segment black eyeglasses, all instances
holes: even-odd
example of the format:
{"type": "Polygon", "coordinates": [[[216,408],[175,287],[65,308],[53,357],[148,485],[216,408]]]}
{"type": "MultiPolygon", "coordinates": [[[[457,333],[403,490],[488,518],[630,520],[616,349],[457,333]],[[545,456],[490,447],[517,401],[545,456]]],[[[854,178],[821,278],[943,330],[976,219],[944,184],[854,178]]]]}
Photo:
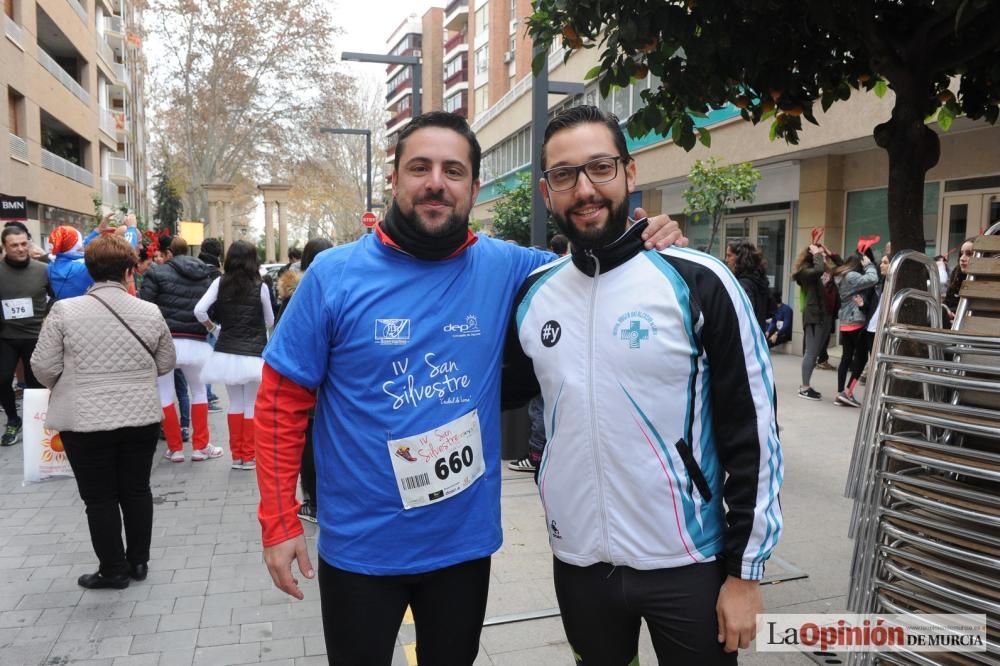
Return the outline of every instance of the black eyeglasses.
{"type": "Polygon", "coordinates": [[[624,159],[620,156],[613,157],[600,157],[580,165],[567,165],[555,167],[543,172],[545,178],[550,190],[558,192],[572,189],[577,185],[579,174],[584,172],[593,185],[610,182],[616,178],[618,169],[618,161],[624,159]]]}

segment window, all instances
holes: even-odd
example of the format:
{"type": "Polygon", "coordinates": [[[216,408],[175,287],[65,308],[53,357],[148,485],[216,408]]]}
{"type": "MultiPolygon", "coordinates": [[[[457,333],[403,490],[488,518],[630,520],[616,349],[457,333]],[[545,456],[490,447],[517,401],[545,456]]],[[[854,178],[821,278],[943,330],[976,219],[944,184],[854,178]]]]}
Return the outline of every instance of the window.
{"type": "Polygon", "coordinates": [[[489,5],[486,1],[482,6],[476,9],[475,14],[475,34],[480,34],[487,31],[489,27],[489,5]]]}
{"type": "Polygon", "coordinates": [[[489,45],[487,44],[476,50],[475,55],[476,73],[479,74],[487,72],[489,65],[489,45]]]}
{"type": "Polygon", "coordinates": [[[613,99],[612,112],[617,116],[620,121],[624,121],[628,118],[629,112],[629,91],[630,87],[625,89],[617,88],[612,91],[613,99]]]}
{"type": "Polygon", "coordinates": [[[467,56],[463,54],[462,56],[454,58],[445,65],[444,74],[444,79],[447,80],[453,75],[467,68],[467,56]]]}
{"type": "Polygon", "coordinates": [[[475,97],[474,101],[475,105],[475,110],[477,114],[485,111],[488,107],[489,98],[488,97],[488,85],[483,85],[475,90],[475,97]]]}
{"type": "Polygon", "coordinates": [[[444,105],[445,111],[454,112],[466,106],[467,95],[467,91],[462,91],[455,94],[446,99],[444,105]]]}
{"type": "Polygon", "coordinates": [[[8,104],[8,133],[24,138],[24,96],[9,87],[7,90],[8,104]]]}
{"type": "MultiPolygon", "coordinates": [[[[845,239],[856,239],[862,235],[878,234],[884,241],[889,238],[888,217],[888,190],[883,188],[869,190],[848,192],[845,233],[845,239]]],[[[940,182],[926,182],[924,186],[923,228],[928,253],[933,254],[935,250],[940,182]]]]}

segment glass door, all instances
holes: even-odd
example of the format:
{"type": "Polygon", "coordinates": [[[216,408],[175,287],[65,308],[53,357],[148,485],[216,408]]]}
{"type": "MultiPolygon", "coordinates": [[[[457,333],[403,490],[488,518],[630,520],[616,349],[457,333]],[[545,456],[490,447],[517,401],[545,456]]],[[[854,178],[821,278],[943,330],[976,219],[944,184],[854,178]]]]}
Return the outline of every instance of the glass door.
{"type": "Polygon", "coordinates": [[[786,273],[787,259],[787,233],[789,214],[785,212],[727,218],[723,222],[723,237],[718,249],[712,252],[721,258],[725,257],[725,248],[731,242],[745,240],[752,241],[762,253],[767,265],[766,270],[770,287],[779,290],[784,295],[788,277],[786,273]]]}
{"type": "Polygon", "coordinates": [[[787,216],[779,217],[761,217],[756,220],[755,243],[762,253],[767,264],[767,273],[770,286],[772,290],[779,290],[784,296],[787,279],[786,270],[786,238],[787,216]]]}
{"type": "Polygon", "coordinates": [[[1000,192],[989,192],[987,193],[953,195],[945,196],[942,207],[943,213],[941,235],[940,252],[947,255],[953,264],[963,241],[967,238],[979,235],[992,225],[1000,220],[1000,192]]]}

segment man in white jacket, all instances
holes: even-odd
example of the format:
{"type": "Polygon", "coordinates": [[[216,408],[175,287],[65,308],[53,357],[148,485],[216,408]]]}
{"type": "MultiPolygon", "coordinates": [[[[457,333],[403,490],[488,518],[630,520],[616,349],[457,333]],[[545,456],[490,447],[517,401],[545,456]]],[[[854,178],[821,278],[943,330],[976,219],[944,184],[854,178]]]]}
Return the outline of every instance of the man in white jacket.
{"type": "Polygon", "coordinates": [[[551,120],[544,138],[540,187],[550,213],[571,242],[573,253],[532,272],[516,299],[505,363],[505,393],[516,402],[542,390],[547,441],[537,476],[554,556],[554,579],[566,634],[579,664],[629,664],[637,656],[640,621],[646,619],[660,663],[709,665],[736,663],[736,651],[753,640],[756,614],[763,610],[758,580],[782,530],[778,493],[783,473],[774,408],[774,386],[767,344],[743,288],[723,263],[708,255],[687,249],[645,250],[640,237],[645,220],[626,229],[636,171],[617,118],[594,107],[569,108],[551,120]]]}

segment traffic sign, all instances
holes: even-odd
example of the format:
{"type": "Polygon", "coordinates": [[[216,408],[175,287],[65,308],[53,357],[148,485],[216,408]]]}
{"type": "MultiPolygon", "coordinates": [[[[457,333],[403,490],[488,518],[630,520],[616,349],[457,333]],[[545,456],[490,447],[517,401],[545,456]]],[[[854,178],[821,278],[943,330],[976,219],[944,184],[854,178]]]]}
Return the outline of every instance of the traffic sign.
{"type": "Polygon", "coordinates": [[[361,220],[365,227],[374,227],[378,220],[377,216],[371,211],[367,211],[362,215],[361,220]]]}

